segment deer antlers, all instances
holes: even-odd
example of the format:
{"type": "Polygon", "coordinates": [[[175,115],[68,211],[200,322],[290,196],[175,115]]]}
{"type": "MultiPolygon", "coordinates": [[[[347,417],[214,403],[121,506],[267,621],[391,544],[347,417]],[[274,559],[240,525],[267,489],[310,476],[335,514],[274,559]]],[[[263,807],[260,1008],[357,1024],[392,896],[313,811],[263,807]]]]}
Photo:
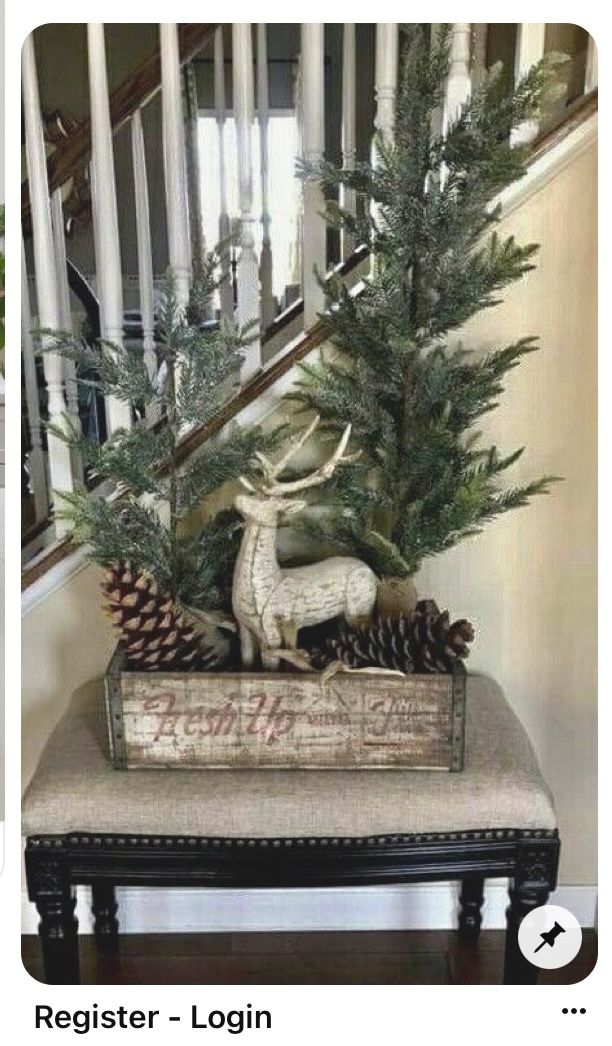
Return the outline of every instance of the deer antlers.
{"type": "Polygon", "coordinates": [[[360,452],[345,454],[351,432],[351,423],[347,425],[337,446],[330,458],[321,466],[308,475],[300,479],[282,482],[278,478],[291,460],[302,448],[318,427],[321,419],[318,414],[302,434],[290,442],[287,450],[275,464],[260,452],[256,452],[256,456],[261,465],[265,481],[257,488],[242,476],[239,481],[247,490],[268,496],[289,495],[314,487],[328,480],[333,474],[338,466],[351,463],[359,458],[360,452]]]}

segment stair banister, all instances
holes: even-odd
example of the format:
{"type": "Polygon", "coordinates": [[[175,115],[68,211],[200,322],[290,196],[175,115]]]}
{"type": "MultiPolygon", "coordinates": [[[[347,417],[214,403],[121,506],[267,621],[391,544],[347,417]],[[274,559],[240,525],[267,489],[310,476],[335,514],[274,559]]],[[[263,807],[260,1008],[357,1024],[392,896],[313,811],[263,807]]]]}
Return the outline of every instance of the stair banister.
{"type": "Polygon", "coordinates": [[[592,36],[589,36],[587,48],[585,75],[584,93],[587,94],[594,90],[598,85],[598,55],[597,46],[592,36]]]}
{"type": "MultiPolygon", "coordinates": [[[[95,215],[94,226],[96,281],[101,310],[101,333],[103,338],[119,347],[123,346],[123,288],[113,148],[110,115],[104,27],[103,23],[87,23],[89,79],[92,144],[92,203],[95,215]]],[[[107,399],[107,419],[109,432],[131,427],[131,410],[129,404],[109,395],[107,399]]]]}
{"type": "Polygon", "coordinates": [[[48,496],[45,457],[42,447],[41,425],[36,368],[31,331],[32,325],[24,242],[22,237],[21,246],[21,341],[27,412],[31,448],[28,455],[29,480],[34,502],[35,523],[47,517],[49,504],[48,496]]]}
{"type": "Polygon", "coordinates": [[[449,70],[445,90],[443,122],[443,133],[445,133],[450,123],[456,119],[463,105],[470,96],[471,90],[470,56],[471,28],[471,23],[454,23],[451,30],[449,70]]]}
{"type": "MultiPolygon", "coordinates": [[[[302,151],[304,160],[311,164],[317,164],[323,159],[325,146],[324,43],[324,23],[301,23],[301,87],[302,151]]],[[[315,269],[322,274],[326,272],[326,224],[323,216],[324,206],[324,197],[318,181],[310,179],[303,182],[302,269],[305,328],[310,328],[324,308],[325,301],[323,292],[318,282],[315,269]]]]}
{"type": "MultiPolygon", "coordinates": [[[[139,300],[143,337],[143,355],[148,374],[152,379],[157,371],[154,330],[154,291],[148,184],[145,147],[141,110],[136,110],[131,119],[131,140],[135,198],[139,289],[139,300]]],[[[147,410],[147,420],[156,421],[155,406],[148,405],[147,410]]]]}
{"type": "MultiPolygon", "coordinates": [[[[342,165],[349,170],[354,170],[356,155],[356,47],[355,38],[356,28],[354,23],[345,23],[343,27],[342,92],[342,165]]],[[[354,215],[356,211],[356,199],[354,190],[342,183],[340,190],[340,205],[349,213],[354,215]]],[[[341,232],[341,248],[342,258],[345,262],[354,252],[356,244],[354,235],[343,228],[341,232]]]]}
{"type": "Polygon", "coordinates": [[[261,327],[264,332],[275,319],[276,309],[273,294],[273,264],[270,235],[269,190],[269,157],[268,137],[269,115],[268,70],[267,41],[267,24],[257,24],[257,106],[260,137],[260,165],[262,212],[261,216],[262,230],[262,246],[259,271],[261,290],[261,327]]]}
{"type": "Polygon", "coordinates": [[[252,134],[254,118],[254,85],[252,32],[250,23],[234,23],[232,27],[232,59],[234,114],[235,121],[239,210],[240,214],[238,227],[239,253],[236,270],[237,296],[237,320],[240,326],[255,321],[257,325],[253,342],[246,348],[241,369],[241,383],[245,384],[261,366],[259,270],[254,241],[252,134]]]}
{"type": "MultiPolygon", "coordinates": [[[[58,303],[61,329],[65,331],[73,331],[70,298],[70,291],[68,281],[62,189],[58,188],[51,193],[51,211],[58,291],[58,303]]],[[[63,363],[67,408],[71,423],[79,432],[81,428],[79,415],[78,394],[75,362],[64,358],[63,363]]],[[[76,482],[83,483],[83,466],[80,454],[73,451],[73,474],[76,482]]]]}
{"type": "MultiPolygon", "coordinates": [[[[43,127],[41,114],[33,34],[25,39],[22,50],[22,77],[26,154],[30,188],[35,277],[39,327],[60,330],[57,278],[51,218],[43,127]]],[[[49,433],[47,439],[50,482],[53,507],[58,508],[61,503],[61,492],[73,490],[74,482],[70,449],[63,441],[49,433]]],[[[48,400],[49,421],[59,426],[63,425],[66,406],[62,358],[56,354],[44,352],[43,363],[48,400]]],[[[66,524],[58,519],[55,525],[58,536],[65,532],[66,524]]],[[[42,337],[43,345],[49,339],[42,337]]]]}
{"type": "Polygon", "coordinates": [[[177,23],[160,23],[160,43],[162,98],[162,126],[169,264],[173,272],[176,285],[175,290],[179,307],[183,309],[187,306],[191,282],[191,249],[190,245],[186,172],[185,133],[182,103],[181,80],[177,23]]]}
{"type": "MultiPolygon", "coordinates": [[[[542,59],[544,54],[546,23],[518,23],[515,59],[515,81],[518,82],[529,70],[532,66],[542,59]]],[[[516,144],[520,144],[532,141],[538,133],[539,125],[537,119],[531,119],[525,121],[511,133],[511,141],[516,144]]]]}
{"type": "Polygon", "coordinates": [[[218,168],[220,208],[219,215],[219,232],[220,266],[222,281],[219,288],[220,311],[222,318],[228,320],[232,319],[234,308],[232,280],[231,276],[230,225],[227,197],[227,182],[225,156],[226,112],[225,72],[223,28],[219,27],[215,32],[214,43],[214,101],[218,138],[219,170],[218,168]]]}
{"type": "Polygon", "coordinates": [[[374,122],[376,130],[382,137],[384,141],[391,141],[393,136],[398,72],[398,53],[399,39],[397,23],[376,23],[375,84],[376,109],[374,122]]]}

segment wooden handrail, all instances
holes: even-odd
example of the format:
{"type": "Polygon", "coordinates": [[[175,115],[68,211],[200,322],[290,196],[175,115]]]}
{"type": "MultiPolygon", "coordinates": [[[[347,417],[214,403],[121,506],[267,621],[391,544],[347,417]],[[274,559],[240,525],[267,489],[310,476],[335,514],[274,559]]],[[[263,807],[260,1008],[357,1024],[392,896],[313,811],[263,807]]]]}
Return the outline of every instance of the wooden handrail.
{"type": "MultiPolygon", "coordinates": [[[[155,52],[142,62],[110,95],[111,122],[115,133],[135,112],[160,90],[161,79],[160,52],[158,47],[155,52]]],[[[66,139],[49,158],[47,165],[50,192],[62,185],[86,165],[91,154],[91,131],[89,118],[80,124],[77,130],[66,139]]],[[[199,52],[218,27],[218,23],[186,23],[179,25],[179,48],[181,63],[187,62],[199,52]]],[[[28,227],[30,218],[29,184],[27,178],[22,184],[22,223],[28,227]]]]}

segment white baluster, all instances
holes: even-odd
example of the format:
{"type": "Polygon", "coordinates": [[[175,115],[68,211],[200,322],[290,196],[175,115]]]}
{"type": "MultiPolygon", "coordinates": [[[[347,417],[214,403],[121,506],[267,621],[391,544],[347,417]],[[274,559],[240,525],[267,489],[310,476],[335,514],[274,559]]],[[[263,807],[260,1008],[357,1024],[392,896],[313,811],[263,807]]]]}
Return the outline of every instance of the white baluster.
{"type": "MultiPolygon", "coordinates": [[[[57,282],[43,128],[41,115],[33,35],[25,39],[22,50],[22,77],[27,166],[29,182],[39,327],[56,330],[60,328],[57,282]]],[[[60,491],[71,491],[74,487],[70,449],[63,441],[49,433],[47,441],[50,479],[54,509],[61,506],[60,491]]],[[[66,410],[62,358],[46,351],[42,357],[48,397],[49,420],[61,427],[66,410]]],[[[66,532],[67,524],[58,520],[55,525],[58,535],[66,532]]],[[[48,337],[42,337],[42,345],[49,342],[48,337]]]]}
{"type": "Polygon", "coordinates": [[[28,456],[30,487],[33,493],[35,522],[44,519],[47,515],[49,506],[45,460],[42,444],[41,425],[36,367],[31,333],[32,323],[24,244],[22,238],[21,249],[21,337],[26,400],[31,449],[28,456]]]}
{"type": "Polygon", "coordinates": [[[267,41],[267,24],[257,24],[257,103],[260,134],[260,164],[262,207],[262,245],[259,272],[261,287],[261,324],[264,331],[270,326],[276,316],[276,309],[273,293],[273,264],[270,235],[268,152],[268,135],[269,113],[267,41]]]}
{"type": "Polygon", "coordinates": [[[162,84],[162,124],[169,261],[176,283],[176,294],[179,307],[184,309],[188,303],[191,280],[191,251],[189,235],[188,203],[185,152],[185,132],[182,105],[178,28],[176,23],[160,23],[161,80],[162,84]]]}
{"type": "Polygon", "coordinates": [[[584,93],[587,94],[593,90],[598,86],[598,53],[597,46],[593,38],[590,35],[588,39],[585,75],[584,93]]]}
{"type": "MultiPolygon", "coordinates": [[[[541,60],[544,54],[546,23],[518,23],[518,29],[515,60],[515,81],[522,79],[534,64],[541,60]]],[[[512,132],[511,139],[512,144],[522,144],[530,141],[537,135],[539,127],[537,120],[531,119],[525,121],[512,132]]]]}
{"type": "MultiPolygon", "coordinates": [[[[254,118],[254,86],[251,23],[233,23],[233,87],[238,166],[238,188],[240,215],[239,229],[240,251],[236,270],[237,290],[237,319],[240,326],[256,320],[259,325],[260,306],[258,264],[254,246],[253,188],[252,155],[252,130],[254,118]]],[[[248,380],[261,366],[261,343],[258,329],[256,339],[246,350],[241,371],[241,382],[248,380]]]]}
{"type": "Polygon", "coordinates": [[[225,159],[226,104],[225,93],[225,71],[224,60],[223,27],[219,27],[215,32],[214,45],[214,100],[218,135],[220,204],[219,225],[220,264],[222,280],[219,288],[220,310],[222,318],[228,320],[232,318],[234,309],[231,267],[230,233],[230,221],[228,213],[226,168],[225,159]]]}
{"type": "Polygon", "coordinates": [[[398,25],[394,23],[377,23],[376,30],[375,83],[376,113],[374,122],[376,130],[381,135],[384,142],[392,142],[394,127],[398,69],[398,25]]]}
{"type": "Polygon", "coordinates": [[[449,71],[446,84],[443,121],[443,134],[447,131],[449,124],[457,118],[462,107],[469,97],[471,92],[470,57],[471,23],[454,23],[451,30],[449,71]]]}
{"type": "MultiPolygon", "coordinates": [[[[301,58],[302,90],[302,147],[304,160],[309,164],[318,165],[323,158],[325,145],[324,108],[324,25],[320,23],[302,23],[301,32],[302,53],[301,58]]],[[[326,270],[326,224],[323,215],[325,201],[318,180],[308,179],[303,185],[303,279],[304,317],[305,328],[311,326],[325,307],[324,293],[318,282],[316,271],[323,277],[326,270]]]]}
{"type": "MultiPolygon", "coordinates": [[[[123,291],[112,136],[107,75],[104,27],[103,23],[87,23],[92,151],[92,203],[98,215],[94,221],[97,289],[101,310],[101,336],[121,349],[123,345],[123,291]]],[[[107,419],[110,432],[131,427],[131,410],[130,405],[110,395],[107,400],[107,419]]]]}
{"type": "MultiPolygon", "coordinates": [[[[145,148],[141,110],[136,110],[131,121],[131,136],[135,197],[139,283],[139,301],[143,335],[143,348],[144,362],[149,376],[153,379],[157,372],[154,329],[154,292],[148,185],[145,148]]],[[[155,404],[147,407],[147,419],[152,421],[156,420],[155,404]]]]}
{"type": "MultiPolygon", "coordinates": [[[[51,195],[51,210],[56,266],[60,320],[62,330],[72,332],[72,320],[68,279],[62,194],[62,188],[58,187],[51,195]]],[[[73,425],[77,431],[81,432],[78,398],[78,389],[75,363],[71,360],[65,359],[63,363],[67,405],[67,409],[73,425]]],[[[83,468],[80,454],[73,452],[73,472],[76,480],[83,482],[83,468]]]]}
{"type": "MultiPolygon", "coordinates": [[[[354,170],[356,155],[356,74],[355,23],[345,23],[343,29],[342,106],[342,150],[343,166],[348,170],[354,170]]],[[[340,189],[340,206],[351,215],[356,214],[356,200],[355,191],[343,184],[340,189]]],[[[354,234],[342,229],[342,257],[345,261],[354,251],[356,246],[354,234]]]]}

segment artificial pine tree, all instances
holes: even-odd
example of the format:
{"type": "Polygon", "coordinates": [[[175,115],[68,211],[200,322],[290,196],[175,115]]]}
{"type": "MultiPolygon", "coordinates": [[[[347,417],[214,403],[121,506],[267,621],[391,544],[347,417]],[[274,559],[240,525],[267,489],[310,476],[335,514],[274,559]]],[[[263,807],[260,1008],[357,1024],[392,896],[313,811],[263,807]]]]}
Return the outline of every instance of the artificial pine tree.
{"type": "Polygon", "coordinates": [[[559,56],[535,66],[514,88],[498,67],[490,72],[443,134],[431,133],[443,104],[444,83],[449,67],[449,26],[442,26],[431,45],[425,27],[414,24],[407,32],[392,144],[376,138],[376,164],[361,163],[353,170],[326,164],[303,171],[306,177],[317,177],[330,197],[341,182],[355,190],[358,202],[357,217],[330,201],[326,206],[329,224],[349,230],[355,242],[369,245],[374,265],[361,293],[355,296],[336,278],[324,284],[329,308],[324,319],[336,356],[303,366],[304,376],[292,398],[321,416],[328,427],[340,432],[349,421],[362,458],[334,477],[334,497],[326,520],[308,521],[308,530],[332,548],[359,555],[382,577],[408,577],[416,572],[424,558],[445,551],[495,517],[548,490],[554,478],[547,475],[523,486],[503,487],[500,479],[522,454],[522,448],[502,456],[495,446],[485,446],[474,424],[497,405],[507,373],[538,347],[536,337],[528,336],[483,355],[473,354],[452,335],[474,314],[499,302],[501,290],[533,269],[537,244],[518,245],[512,236],[500,239],[495,230],[502,208],[492,202],[500,191],[523,175],[529,147],[511,144],[511,130],[540,111],[547,93],[554,94],[550,72],[559,56]]]}
{"type": "MultiPolygon", "coordinates": [[[[88,557],[107,568],[103,589],[115,624],[133,654],[163,652],[167,668],[174,643],[180,650],[185,667],[206,667],[214,661],[185,610],[230,612],[232,572],[243,524],[235,510],[227,508],[194,529],[193,515],[204,499],[228,481],[251,474],[255,451],[273,451],[283,436],[281,428],[270,435],[255,427],[238,427],[206,441],[200,450],[182,462],[179,442],[187,429],[210,421],[229,394],[250,333],[223,321],[218,328],[202,321],[214,289],[215,257],[209,256],[200,268],[185,315],[178,305],[172,276],[169,272],[159,319],[158,363],[154,373],[147,372],[141,348],[127,343],[119,346],[102,341],[92,344],[69,333],[45,332],[54,335],[48,349],[74,361],[80,378],[95,372],[100,392],[130,405],[135,421],[131,430],[117,429],[102,446],[84,438],[68,420],[54,431],[81,455],[89,477],[100,483],[110,481],[111,496],[95,496],[83,488],[62,495],[66,506],[61,515],[72,523],[71,540],[88,545],[88,557]],[[145,413],[158,419],[153,425],[145,421],[145,413]]],[[[154,657],[144,667],[162,667],[154,657]]]]}

